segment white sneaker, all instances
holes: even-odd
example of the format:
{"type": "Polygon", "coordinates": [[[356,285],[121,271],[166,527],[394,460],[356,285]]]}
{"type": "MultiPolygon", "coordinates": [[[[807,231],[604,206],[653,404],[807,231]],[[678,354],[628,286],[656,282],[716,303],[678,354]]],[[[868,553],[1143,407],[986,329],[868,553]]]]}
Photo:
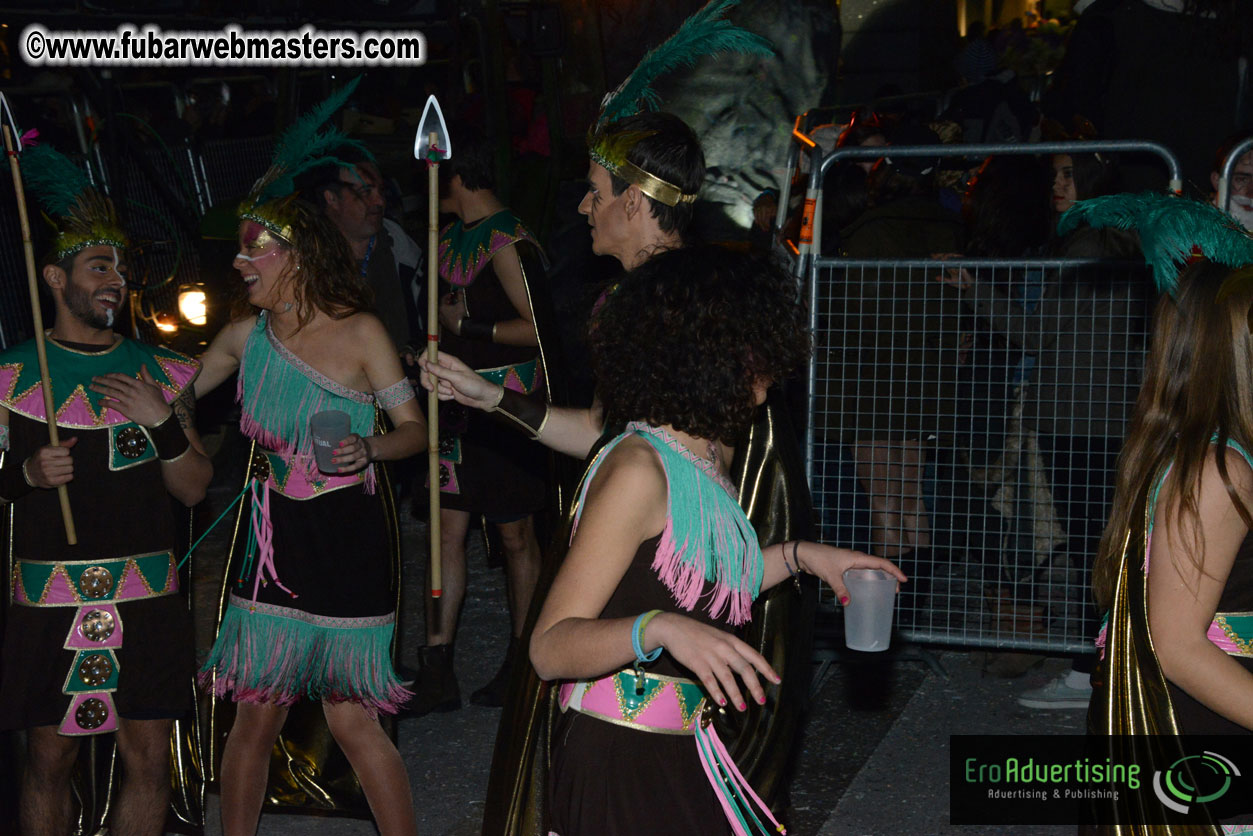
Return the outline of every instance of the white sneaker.
{"type": "Polygon", "coordinates": [[[1025,691],[1017,698],[1017,702],[1024,707],[1040,709],[1086,709],[1089,705],[1092,693],[1092,687],[1077,688],[1067,684],[1067,674],[1063,674],[1041,687],[1025,691]]]}

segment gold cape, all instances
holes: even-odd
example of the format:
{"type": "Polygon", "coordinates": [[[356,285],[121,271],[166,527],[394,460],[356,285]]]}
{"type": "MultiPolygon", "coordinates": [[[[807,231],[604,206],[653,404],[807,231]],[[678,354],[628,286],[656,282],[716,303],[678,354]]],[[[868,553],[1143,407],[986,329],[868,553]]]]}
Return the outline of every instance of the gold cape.
{"type": "MultiPolygon", "coordinates": [[[[1148,623],[1148,577],[1144,569],[1149,524],[1154,507],[1146,498],[1144,520],[1125,536],[1122,559],[1108,618],[1105,653],[1093,676],[1094,694],[1089,708],[1088,729],[1090,734],[1107,738],[1110,758],[1124,762],[1173,763],[1185,754],[1174,736],[1179,734],[1167,685],[1155,653],[1148,623]]],[[[1110,824],[1088,831],[1103,836],[1221,836],[1221,829],[1213,822],[1202,825],[1178,825],[1110,824]]],[[[1151,822],[1149,810],[1130,810],[1132,819],[1151,822]]]]}

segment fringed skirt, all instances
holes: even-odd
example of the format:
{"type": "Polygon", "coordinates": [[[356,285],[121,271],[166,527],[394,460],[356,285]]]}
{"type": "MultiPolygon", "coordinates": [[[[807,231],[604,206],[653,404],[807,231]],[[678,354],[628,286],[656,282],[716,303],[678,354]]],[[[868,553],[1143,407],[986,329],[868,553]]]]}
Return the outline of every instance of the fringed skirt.
{"type": "Polygon", "coordinates": [[[396,620],[389,559],[389,543],[381,496],[367,494],[354,485],[307,500],[292,500],[272,491],[269,497],[276,579],[257,584],[254,567],[241,574],[242,556],[236,555],[228,571],[238,572],[217,637],[200,677],[220,698],[230,694],[235,701],[289,705],[300,699],[359,702],[369,713],[395,713],[411,695],[401,685],[392,665],[391,644],[396,620]]]}

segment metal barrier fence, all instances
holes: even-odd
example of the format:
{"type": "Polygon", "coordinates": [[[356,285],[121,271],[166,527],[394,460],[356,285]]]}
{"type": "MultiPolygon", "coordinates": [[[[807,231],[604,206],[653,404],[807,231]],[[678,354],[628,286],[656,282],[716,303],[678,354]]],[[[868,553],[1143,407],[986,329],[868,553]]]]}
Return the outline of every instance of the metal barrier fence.
{"type": "MultiPolygon", "coordinates": [[[[1090,594],[1089,571],[1112,497],[1115,462],[1140,381],[1154,289],[1144,264],[1086,259],[853,259],[801,252],[795,258],[808,289],[816,348],[808,380],[806,461],[823,540],[891,557],[913,578],[898,600],[897,626],[905,639],[936,644],[1073,652],[1089,649],[1098,625],[1090,594]]],[[[1084,152],[1148,152],[1161,156],[1178,187],[1178,165],[1168,150],[1151,142],[1089,142],[892,148],[891,157],[1021,155],[1084,152]]],[[[821,244],[821,175],[837,160],[881,157],[884,149],[840,149],[811,168],[812,239],[821,244]]]]}
{"type": "MultiPolygon", "coordinates": [[[[1233,195],[1231,189],[1234,169],[1236,165],[1243,156],[1253,151],[1253,136],[1235,145],[1224,161],[1221,169],[1216,201],[1217,205],[1227,212],[1231,212],[1233,195]]],[[[1245,186],[1247,188],[1247,175],[1241,175],[1246,179],[1245,186]]]]}

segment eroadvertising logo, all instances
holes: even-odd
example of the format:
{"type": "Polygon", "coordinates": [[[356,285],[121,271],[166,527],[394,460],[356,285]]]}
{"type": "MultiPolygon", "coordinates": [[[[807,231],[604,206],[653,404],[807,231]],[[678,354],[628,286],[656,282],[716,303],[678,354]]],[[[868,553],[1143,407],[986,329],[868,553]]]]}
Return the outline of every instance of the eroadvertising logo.
{"type": "Polygon", "coordinates": [[[1210,824],[1253,809],[1253,792],[1243,774],[1253,762],[1253,744],[1238,737],[1132,736],[995,736],[954,736],[950,738],[950,812],[952,824],[1210,824]]]}

